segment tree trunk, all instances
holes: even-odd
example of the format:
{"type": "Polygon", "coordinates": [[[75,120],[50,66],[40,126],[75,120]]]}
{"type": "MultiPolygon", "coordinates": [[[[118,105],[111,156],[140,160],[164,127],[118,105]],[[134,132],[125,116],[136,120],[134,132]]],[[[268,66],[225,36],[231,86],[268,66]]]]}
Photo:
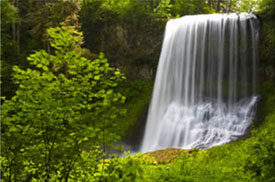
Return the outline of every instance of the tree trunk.
{"type": "Polygon", "coordinates": [[[16,34],[18,35],[16,35],[17,39],[17,54],[20,55],[20,37],[21,23],[19,22],[18,21],[16,34]]]}
{"type": "Polygon", "coordinates": [[[154,6],[153,0],[151,0],[149,1],[150,5],[150,9],[153,14],[154,6]]]}
{"type": "MultiPolygon", "coordinates": [[[[12,38],[15,43],[16,41],[16,25],[14,21],[12,24],[12,38]]],[[[12,2],[14,6],[15,7],[16,7],[15,0],[12,1],[14,2],[12,2]]]]}
{"type": "MultiPolygon", "coordinates": [[[[16,52],[18,56],[20,53],[20,19],[16,22],[18,23],[13,23],[12,26],[12,36],[13,40],[16,44],[16,52]]],[[[12,2],[15,8],[16,7],[18,9],[18,13],[20,13],[19,10],[19,0],[13,0],[13,2],[12,2]]]]}

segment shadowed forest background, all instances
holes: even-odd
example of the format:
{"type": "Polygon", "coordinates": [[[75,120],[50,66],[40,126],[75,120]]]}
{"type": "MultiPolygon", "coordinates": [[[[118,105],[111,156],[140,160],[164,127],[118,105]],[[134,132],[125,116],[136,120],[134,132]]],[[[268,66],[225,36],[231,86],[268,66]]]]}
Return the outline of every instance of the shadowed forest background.
{"type": "Polygon", "coordinates": [[[230,1],[222,0],[70,0],[1,0],[1,180],[6,181],[99,181],[103,182],[164,181],[208,182],[240,181],[271,182],[275,181],[275,54],[275,0],[234,0],[230,1]],[[258,92],[261,98],[258,104],[257,115],[251,127],[250,136],[231,143],[205,150],[177,150],[169,149],[152,153],[132,155],[127,157],[107,156],[106,150],[111,148],[115,142],[131,138],[136,126],[144,124],[152,92],[154,79],[161,49],[165,26],[167,20],[187,15],[221,13],[239,13],[241,12],[253,12],[260,21],[258,83],[258,92]]]}

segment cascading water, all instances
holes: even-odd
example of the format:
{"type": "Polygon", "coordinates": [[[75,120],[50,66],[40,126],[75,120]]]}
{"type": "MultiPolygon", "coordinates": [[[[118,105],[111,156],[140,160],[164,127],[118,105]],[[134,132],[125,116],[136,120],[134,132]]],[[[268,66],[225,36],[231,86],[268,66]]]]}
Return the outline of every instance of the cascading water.
{"type": "Polygon", "coordinates": [[[187,16],[177,19],[170,20],[167,24],[156,76],[153,94],[148,115],[141,151],[145,152],[170,147],[190,149],[191,148],[208,148],[216,145],[220,145],[236,139],[241,136],[244,135],[253,118],[255,104],[257,100],[255,93],[256,75],[258,23],[256,18],[253,14],[247,13],[239,14],[220,14],[187,16]]]}

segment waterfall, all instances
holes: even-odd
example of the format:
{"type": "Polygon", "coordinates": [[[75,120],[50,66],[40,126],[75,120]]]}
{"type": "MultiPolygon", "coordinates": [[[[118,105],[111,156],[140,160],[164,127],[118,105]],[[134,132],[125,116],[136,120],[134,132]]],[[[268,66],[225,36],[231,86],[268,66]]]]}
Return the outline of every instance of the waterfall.
{"type": "Polygon", "coordinates": [[[145,152],[169,147],[190,149],[195,147],[201,149],[223,144],[232,141],[245,134],[254,116],[254,110],[257,99],[255,94],[256,90],[256,77],[258,22],[254,14],[248,13],[242,13],[240,14],[221,14],[203,15],[185,16],[181,18],[169,20],[166,26],[164,38],[155,81],[152,99],[150,105],[141,151],[145,152]]]}

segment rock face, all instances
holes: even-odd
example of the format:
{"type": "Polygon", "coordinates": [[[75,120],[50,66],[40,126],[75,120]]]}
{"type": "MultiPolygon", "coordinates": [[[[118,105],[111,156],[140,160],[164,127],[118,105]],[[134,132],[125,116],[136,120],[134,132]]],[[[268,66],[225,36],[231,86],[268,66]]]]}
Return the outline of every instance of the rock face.
{"type": "Polygon", "coordinates": [[[162,36],[162,32],[157,32],[155,28],[148,26],[148,31],[142,31],[134,30],[125,26],[119,25],[115,25],[115,27],[109,27],[109,33],[106,37],[108,43],[105,43],[104,51],[112,62],[117,66],[121,68],[130,79],[141,79],[147,81],[152,81],[154,78],[158,57],[160,51],[162,36]]]}
{"type": "Polygon", "coordinates": [[[260,82],[267,81],[275,81],[275,56],[274,52],[275,48],[275,18],[274,20],[260,17],[259,18],[261,22],[260,40],[259,43],[259,57],[260,67],[258,70],[259,80],[260,82]]]}
{"type": "MultiPolygon", "coordinates": [[[[120,22],[112,22],[112,24],[104,27],[99,34],[97,39],[93,38],[93,34],[89,35],[89,31],[91,31],[91,29],[84,30],[84,36],[86,39],[84,45],[93,52],[97,52],[101,51],[105,53],[107,57],[113,66],[119,67],[125,73],[128,78],[133,79],[141,79],[147,81],[152,81],[154,78],[154,71],[156,68],[162,41],[163,37],[163,31],[165,22],[155,22],[153,23],[149,21],[147,22],[144,21],[142,27],[135,27],[128,23],[120,22]]],[[[88,26],[84,21],[83,25],[84,27],[88,26]]]]}

